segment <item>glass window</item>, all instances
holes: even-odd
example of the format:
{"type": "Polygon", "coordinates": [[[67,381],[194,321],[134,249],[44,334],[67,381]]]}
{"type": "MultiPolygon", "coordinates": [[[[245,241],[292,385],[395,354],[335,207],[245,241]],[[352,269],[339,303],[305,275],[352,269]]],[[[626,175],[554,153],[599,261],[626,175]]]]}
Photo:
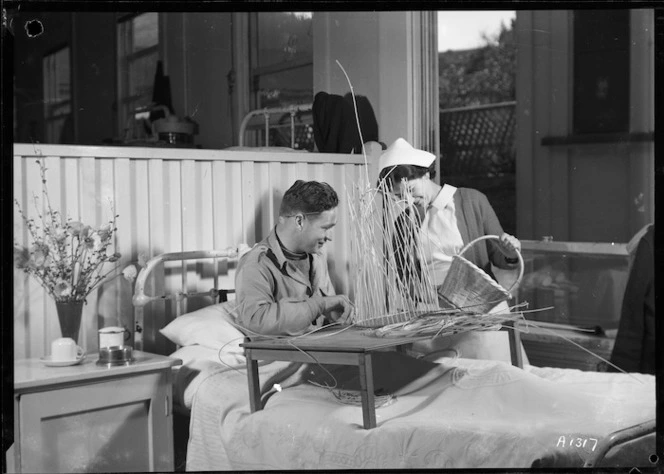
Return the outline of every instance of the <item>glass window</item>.
{"type": "Polygon", "coordinates": [[[158,13],[150,11],[122,21],[118,25],[118,74],[119,110],[120,130],[124,129],[128,121],[133,119],[137,110],[151,104],[154,80],[159,54],[159,30],[158,13]]]}
{"type": "Polygon", "coordinates": [[[516,11],[438,11],[439,98],[440,145],[441,159],[441,179],[454,186],[475,188],[486,194],[505,231],[516,234],[516,184],[515,111],[516,47],[514,39],[516,11]]]}
{"type": "Polygon", "coordinates": [[[574,132],[578,134],[589,133],[606,133],[627,132],[629,128],[629,99],[630,49],[629,10],[580,10],[574,12],[574,132]]]}
{"type": "Polygon", "coordinates": [[[155,12],[138,15],[131,20],[132,26],[133,42],[131,52],[137,52],[158,45],[158,14],[155,12]]]}
{"type": "Polygon", "coordinates": [[[74,140],[73,133],[71,107],[71,88],[70,47],[65,47],[55,52],[47,55],[43,59],[44,116],[46,132],[46,139],[48,143],[70,143],[74,140]]]}
{"type": "Polygon", "coordinates": [[[312,12],[257,12],[253,18],[251,27],[255,45],[252,64],[252,84],[256,102],[256,108],[269,107],[277,107],[292,104],[307,103],[313,101],[313,53],[312,12]]]}
{"type": "MultiPolygon", "coordinates": [[[[309,12],[256,12],[250,16],[251,69],[251,104],[253,109],[272,108],[284,108],[290,105],[311,104],[313,100],[313,41],[312,22],[313,14],[309,12]]],[[[254,130],[262,136],[258,139],[260,143],[268,143],[273,146],[285,146],[313,150],[314,144],[311,112],[298,111],[294,118],[295,136],[291,137],[291,117],[289,111],[270,115],[270,136],[266,139],[263,132],[264,126],[260,117],[248,124],[247,130],[254,130]]]]}
{"type": "Polygon", "coordinates": [[[273,66],[280,68],[311,64],[313,59],[312,12],[258,12],[255,21],[257,27],[258,55],[256,64],[258,68],[273,66]]]}

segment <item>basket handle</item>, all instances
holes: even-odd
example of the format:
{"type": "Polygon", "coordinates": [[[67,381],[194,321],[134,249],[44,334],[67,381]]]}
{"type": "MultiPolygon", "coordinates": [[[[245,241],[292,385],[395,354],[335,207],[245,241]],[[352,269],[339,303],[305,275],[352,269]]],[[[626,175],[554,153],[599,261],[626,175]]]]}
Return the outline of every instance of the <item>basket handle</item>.
{"type": "MultiPolygon", "coordinates": [[[[519,284],[523,276],[525,265],[521,253],[517,250],[517,256],[519,263],[520,268],[518,277],[515,281],[507,291],[510,292],[519,284]]],[[[500,240],[500,237],[496,235],[485,235],[479,237],[465,245],[460,251],[458,255],[460,256],[473,245],[478,242],[484,240],[491,239],[500,240]]]]}

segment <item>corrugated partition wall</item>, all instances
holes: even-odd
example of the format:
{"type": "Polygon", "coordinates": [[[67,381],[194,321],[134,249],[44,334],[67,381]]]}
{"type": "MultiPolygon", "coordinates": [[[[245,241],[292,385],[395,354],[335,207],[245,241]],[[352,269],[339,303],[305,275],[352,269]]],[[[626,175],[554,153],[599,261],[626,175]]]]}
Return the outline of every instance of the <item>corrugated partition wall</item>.
{"type": "MultiPolygon", "coordinates": [[[[114,244],[122,256],[117,267],[118,273],[142,254],[149,258],[161,253],[194,250],[223,249],[245,243],[250,246],[264,237],[273,227],[283,193],[297,179],[326,181],[336,189],[340,198],[339,217],[332,242],[328,243],[328,258],[332,279],[339,292],[349,293],[349,245],[347,190],[365,176],[364,158],[360,155],[321,154],[281,151],[243,151],[15,144],[14,149],[14,196],[28,217],[39,219],[32,195],[42,196],[38,160],[43,160],[47,168],[47,183],[51,206],[65,216],[95,227],[105,224],[113,215],[112,205],[118,217],[114,244]]],[[[14,353],[16,358],[37,357],[50,353],[50,342],[61,334],[53,300],[34,279],[15,269],[14,278],[14,353]]],[[[90,294],[84,307],[79,344],[89,352],[97,352],[97,328],[113,325],[133,326],[132,284],[120,276],[109,281],[90,294]]],[[[165,269],[165,281],[153,283],[152,293],[159,293],[170,279],[181,281],[186,273],[186,291],[206,291],[212,288],[212,261],[209,265],[192,263],[184,273],[180,268],[165,269]]],[[[164,343],[157,330],[170,315],[151,307],[145,314],[145,349],[159,352],[164,343]],[[150,347],[150,340],[156,341],[156,347],[150,347]]],[[[18,212],[14,212],[14,241],[25,246],[32,242],[18,212]]],[[[224,287],[232,287],[233,264],[221,266],[227,274],[221,280],[224,287]]]]}

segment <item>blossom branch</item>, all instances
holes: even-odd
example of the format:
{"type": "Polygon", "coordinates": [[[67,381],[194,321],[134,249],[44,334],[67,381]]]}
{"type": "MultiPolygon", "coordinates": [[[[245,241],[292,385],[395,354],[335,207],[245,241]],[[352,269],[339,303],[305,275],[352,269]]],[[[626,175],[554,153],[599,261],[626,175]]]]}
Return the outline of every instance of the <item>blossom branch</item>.
{"type": "Polygon", "coordinates": [[[30,250],[15,242],[14,255],[16,267],[33,276],[48,293],[58,301],[72,301],[85,300],[86,296],[104,282],[108,276],[117,270],[117,266],[103,274],[102,267],[108,262],[116,262],[120,257],[119,253],[108,254],[116,229],[115,224],[117,216],[111,202],[113,217],[102,227],[95,229],[78,221],[72,221],[69,217],[65,220],[60,212],[52,208],[46,181],[46,168],[43,162],[37,160],[42,180],[42,206],[40,210],[39,197],[33,193],[33,201],[38,222],[24,213],[17,199],[14,200],[32,242],[30,250]]]}

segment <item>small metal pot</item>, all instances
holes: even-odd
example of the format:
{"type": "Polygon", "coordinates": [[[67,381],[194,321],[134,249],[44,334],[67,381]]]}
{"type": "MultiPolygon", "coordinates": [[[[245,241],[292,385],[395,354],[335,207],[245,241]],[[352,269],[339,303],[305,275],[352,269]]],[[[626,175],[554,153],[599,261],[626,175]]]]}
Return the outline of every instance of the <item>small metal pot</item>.
{"type": "Polygon", "coordinates": [[[99,358],[96,365],[110,367],[115,366],[130,365],[134,362],[133,353],[133,347],[126,345],[119,346],[103,347],[99,349],[99,358]]]}

